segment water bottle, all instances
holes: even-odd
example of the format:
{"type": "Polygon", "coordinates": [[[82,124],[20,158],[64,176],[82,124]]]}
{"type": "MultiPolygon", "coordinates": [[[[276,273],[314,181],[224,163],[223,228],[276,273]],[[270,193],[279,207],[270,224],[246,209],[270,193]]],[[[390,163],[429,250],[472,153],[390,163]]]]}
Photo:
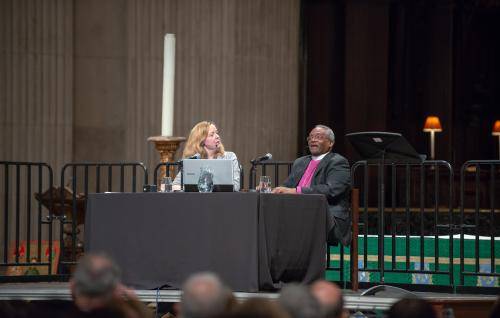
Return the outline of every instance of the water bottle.
{"type": "Polygon", "coordinates": [[[212,192],[213,188],[213,172],[211,168],[204,166],[200,168],[200,174],[198,182],[198,190],[203,193],[212,192]]]}

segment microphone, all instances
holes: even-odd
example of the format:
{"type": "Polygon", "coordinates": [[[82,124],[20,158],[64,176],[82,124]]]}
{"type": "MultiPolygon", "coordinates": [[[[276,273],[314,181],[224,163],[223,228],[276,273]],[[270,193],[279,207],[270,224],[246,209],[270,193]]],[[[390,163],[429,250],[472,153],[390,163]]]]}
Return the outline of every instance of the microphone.
{"type": "Polygon", "coordinates": [[[264,161],[273,159],[272,158],[272,154],[270,153],[265,154],[264,156],[258,157],[252,160],[251,161],[252,164],[254,164],[264,161]]]}
{"type": "Polygon", "coordinates": [[[195,153],[195,154],[189,157],[183,159],[200,159],[201,157],[202,156],[198,153],[195,153]]]}
{"type": "Polygon", "coordinates": [[[198,153],[195,153],[194,155],[184,158],[182,158],[175,162],[178,163],[182,163],[183,160],[188,159],[200,159],[201,157],[202,156],[198,153]]]}

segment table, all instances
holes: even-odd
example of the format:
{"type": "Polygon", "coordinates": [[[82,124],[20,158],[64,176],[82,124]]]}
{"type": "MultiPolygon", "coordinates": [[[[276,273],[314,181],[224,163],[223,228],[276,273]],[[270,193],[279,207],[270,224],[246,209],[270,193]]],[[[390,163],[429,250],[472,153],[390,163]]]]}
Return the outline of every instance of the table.
{"type": "Polygon", "coordinates": [[[200,271],[214,271],[234,290],[250,292],[273,289],[284,282],[297,281],[308,283],[324,276],[325,266],[327,223],[327,201],[322,195],[285,195],[250,193],[108,193],[104,194],[89,194],[87,205],[85,229],[85,245],[88,252],[104,251],[114,259],[122,269],[124,283],[137,288],[150,289],[165,286],[178,289],[190,274],[200,271]]]}

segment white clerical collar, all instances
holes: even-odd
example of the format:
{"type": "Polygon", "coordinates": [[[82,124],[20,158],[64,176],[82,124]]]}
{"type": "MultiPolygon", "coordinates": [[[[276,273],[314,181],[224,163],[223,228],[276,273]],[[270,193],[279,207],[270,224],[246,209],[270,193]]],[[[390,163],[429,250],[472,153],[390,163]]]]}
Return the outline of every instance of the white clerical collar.
{"type": "Polygon", "coordinates": [[[322,160],[328,153],[328,152],[321,155],[317,156],[312,156],[312,160],[316,161],[318,160],[322,160]]]}

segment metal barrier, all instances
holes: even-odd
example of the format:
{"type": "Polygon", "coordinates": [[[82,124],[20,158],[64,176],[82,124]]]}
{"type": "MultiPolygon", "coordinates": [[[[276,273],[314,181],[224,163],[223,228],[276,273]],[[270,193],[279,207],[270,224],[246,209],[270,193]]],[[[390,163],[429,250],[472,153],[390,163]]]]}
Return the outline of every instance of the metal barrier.
{"type": "Polygon", "coordinates": [[[83,224],[86,201],[89,193],[114,192],[124,192],[126,191],[137,192],[138,186],[141,191],[143,185],[148,183],[148,172],[146,167],[143,163],[137,162],[129,162],[121,163],[117,162],[115,163],[71,163],[64,165],[61,170],[60,191],[58,198],[53,198],[61,207],[60,209],[61,213],[57,218],[60,222],[60,238],[62,243],[61,250],[61,257],[60,266],[61,272],[65,272],[68,266],[74,265],[80,253],[83,252],[83,243],[79,242],[77,237],[79,232],[78,225],[83,224]],[[66,180],[70,181],[69,188],[66,184],[66,180]],[[141,179],[138,178],[142,175],[141,179]]]}
{"type": "MultiPolygon", "coordinates": [[[[500,208],[496,198],[500,196],[500,160],[486,161],[467,161],[460,170],[459,199],[454,196],[454,171],[447,161],[427,161],[421,164],[402,164],[386,163],[383,168],[378,163],[356,162],[351,169],[353,188],[359,188],[360,214],[357,222],[353,219],[354,236],[360,226],[359,247],[360,263],[357,262],[358,241],[354,239],[352,247],[329,247],[327,269],[337,273],[345,288],[348,281],[346,268],[347,260],[346,254],[350,253],[351,275],[350,279],[352,286],[357,286],[357,271],[377,274],[382,284],[387,273],[404,274],[440,274],[453,289],[462,286],[475,277],[498,279],[499,275],[496,253],[500,245],[494,240],[500,236],[500,208]],[[458,280],[454,280],[453,254],[454,245],[460,253],[460,269],[454,269],[458,280]],[[466,247],[465,235],[472,235],[471,247],[466,247]],[[432,268],[424,268],[428,262],[435,264],[432,268]],[[370,258],[369,251],[375,251],[376,256],[370,258]],[[338,257],[339,265],[330,256],[338,257]],[[369,247],[369,240],[373,240],[375,245],[369,247]],[[386,182],[379,184],[380,178],[384,178],[386,182]],[[402,244],[397,250],[396,241],[402,244]],[[399,257],[397,251],[405,254],[399,257]]],[[[30,268],[47,274],[51,279],[57,278],[55,263],[44,259],[45,248],[50,252],[60,243],[60,274],[67,273],[68,266],[75,264],[81,246],[78,240],[78,225],[82,224],[87,194],[106,191],[135,192],[148,182],[148,169],[141,163],[69,163],[61,169],[60,188],[54,188],[52,167],[40,162],[20,162],[0,161],[0,209],[0,237],[4,240],[0,245],[0,270],[0,280],[18,281],[45,280],[38,275],[11,278],[7,272],[12,266],[29,272],[30,268]],[[53,227],[53,221],[59,221],[59,227],[53,227]]],[[[271,175],[274,187],[280,184],[290,173],[293,161],[267,161],[252,165],[248,181],[252,189],[257,184],[258,176],[271,175]]],[[[180,170],[180,163],[161,163],[155,167],[153,180],[157,180],[160,168],[164,167],[169,175],[180,170]]]]}
{"type": "Polygon", "coordinates": [[[267,176],[270,169],[267,167],[272,167],[273,171],[272,172],[274,176],[273,181],[273,186],[277,186],[282,183],[286,177],[290,174],[293,163],[293,161],[264,161],[257,163],[253,163],[250,169],[249,178],[249,189],[254,190],[257,185],[256,178],[257,180],[257,174],[260,176],[267,176]],[[258,167],[260,167],[260,173],[257,173],[258,167]],[[281,174],[280,172],[286,172],[286,173],[281,174]],[[286,168],[286,170],[284,171],[283,170],[286,168]]]}
{"type": "MultiPolygon", "coordinates": [[[[460,181],[460,262],[460,285],[464,287],[465,277],[475,276],[478,277],[500,277],[500,273],[496,269],[495,247],[496,245],[495,240],[500,234],[500,222],[497,221],[500,216],[500,208],[498,203],[494,198],[500,198],[500,160],[472,160],[464,163],[461,168],[460,181]],[[474,257],[473,270],[465,270],[465,241],[464,237],[466,230],[471,230],[474,240],[474,245],[473,252],[474,257]],[[481,237],[489,237],[489,254],[483,247],[482,252],[490,255],[482,255],[487,257],[481,257],[480,252],[480,243],[481,237]],[[472,202],[473,206],[472,211],[474,215],[473,224],[467,224],[465,212],[472,202]],[[473,200],[467,203],[466,196],[467,192],[473,192],[473,200]],[[481,267],[480,258],[489,258],[489,263],[484,263],[481,267]],[[472,180],[473,188],[466,187],[471,183],[467,182],[472,180]],[[483,209],[487,203],[490,207],[483,209]]],[[[469,249],[469,256],[472,254],[469,249]]]]}
{"type": "Polygon", "coordinates": [[[379,163],[369,163],[365,161],[358,161],[351,168],[353,186],[360,189],[362,199],[360,203],[362,214],[358,226],[363,229],[363,243],[362,247],[363,263],[359,271],[380,273],[380,283],[384,283],[386,272],[396,273],[439,274],[448,276],[449,285],[453,285],[453,182],[454,178],[452,166],[447,161],[426,161],[420,164],[414,163],[387,163],[383,166],[379,163]],[[446,269],[440,258],[439,235],[439,230],[449,230],[445,233],[448,237],[448,264],[446,269]],[[368,251],[369,231],[377,236],[377,266],[370,268],[368,251]],[[425,268],[425,239],[434,237],[434,246],[433,250],[435,269],[425,268]],[[443,208],[440,191],[441,177],[440,170],[444,170],[447,174],[447,191],[448,202],[447,207],[443,208]],[[419,252],[418,258],[413,257],[415,268],[411,269],[410,241],[413,236],[418,238],[419,252]],[[397,260],[396,243],[398,238],[404,238],[404,265],[398,264],[397,260]],[[370,189],[375,178],[370,178],[372,170],[376,171],[377,194],[376,199],[370,198],[370,189]],[[389,236],[391,257],[388,263],[385,254],[387,236],[389,236]],[[370,222],[376,212],[376,231],[371,230],[370,222]],[[400,170],[403,170],[404,192],[400,190],[400,170]],[[415,176],[418,185],[418,189],[412,189],[412,180],[415,176]],[[397,213],[404,214],[403,222],[397,222],[397,213]],[[359,168],[363,168],[363,175],[361,180],[357,174],[359,168]],[[443,223],[441,212],[447,214],[447,222],[443,223]],[[429,187],[434,190],[430,198],[426,194],[429,187]],[[374,202],[378,208],[374,210],[369,208],[374,202]],[[426,207],[426,200],[433,203],[431,207],[426,207]],[[390,212],[390,219],[386,220],[386,211],[390,212]],[[390,207],[385,202],[388,196],[390,200],[390,207]],[[432,178],[426,178],[430,171],[432,178]],[[386,174],[390,175],[388,179],[384,178],[386,174]],[[389,220],[389,227],[385,222],[389,220]],[[389,262],[389,268],[385,267],[389,262]],[[390,191],[386,192],[387,187],[390,191]]]}
{"type": "MultiPolygon", "coordinates": [[[[164,175],[167,177],[171,177],[174,179],[178,173],[182,170],[182,161],[176,161],[178,162],[174,162],[160,163],[155,167],[153,181],[157,183],[161,182],[159,181],[159,175],[164,175]]],[[[181,186],[183,183],[182,176],[182,172],[180,176],[181,180],[181,186]]]]}
{"type": "Polygon", "coordinates": [[[21,275],[31,277],[42,275],[51,275],[54,271],[51,255],[54,248],[52,216],[52,191],[47,192],[46,207],[43,206],[42,193],[53,185],[53,172],[50,166],[42,162],[20,162],[0,161],[0,205],[3,211],[1,236],[3,241],[1,252],[2,256],[0,266],[4,272],[4,277],[21,275]],[[38,200],[33,200],[34,194],[37,195],[38,200]]]}

